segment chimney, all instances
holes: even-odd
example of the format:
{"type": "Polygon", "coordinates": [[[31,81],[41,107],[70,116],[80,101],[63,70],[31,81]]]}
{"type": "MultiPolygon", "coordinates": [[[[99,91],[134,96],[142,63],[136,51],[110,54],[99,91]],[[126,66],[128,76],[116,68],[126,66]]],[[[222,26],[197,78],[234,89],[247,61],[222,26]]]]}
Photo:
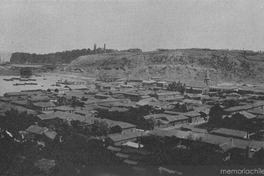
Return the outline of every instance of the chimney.
{"type": "Polygon", "coordinates": [[[104,44],[104,53],[106,53],[106,44],[104,44]]]}

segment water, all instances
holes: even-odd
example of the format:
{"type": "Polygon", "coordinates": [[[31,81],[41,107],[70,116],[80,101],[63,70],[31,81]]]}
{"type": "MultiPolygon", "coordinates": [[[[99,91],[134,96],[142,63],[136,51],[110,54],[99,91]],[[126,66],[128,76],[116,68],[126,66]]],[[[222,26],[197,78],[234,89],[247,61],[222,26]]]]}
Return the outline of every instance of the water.
{"type": "MultiPolygon", "coordinates": [[[[46,80],[42,79],[45,77],[36,77],[34,76],[30,77],[37,80],[35,81],[21,81],[17,80],[11,81],[6,81],[2,79],[9,79],[13,77],[20,78],[19,76],[0,76],[0,96],[3,96],[4,93],[9,92],[19,92],[23,90],[41,89],[45,90],[50,89],[61,88],[57,86],[51,86],[51,85],[56,83],[61,77],[59,76],[45,75],[46,80]],[[13,84],[18,83],[24,83],[27,82],[38,83],[38,85],[25,85],[13,86],[13,84]]],[[[75,81],[78,79],[76,78],[67,78],[68,81],[75,81]]]]}

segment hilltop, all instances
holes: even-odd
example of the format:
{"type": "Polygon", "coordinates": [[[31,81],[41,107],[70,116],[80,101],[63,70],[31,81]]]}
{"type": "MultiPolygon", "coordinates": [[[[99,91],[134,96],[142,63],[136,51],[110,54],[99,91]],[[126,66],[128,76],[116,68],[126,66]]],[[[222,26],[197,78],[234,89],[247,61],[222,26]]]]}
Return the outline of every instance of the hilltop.
{"type": "Polygon", "coordinates": [[[167,80],[178,80],[186,82],[193,81],[203,81],[207,70],[208,70],[210,77],[213,82],[230,82],[263,83],[264,69],[264,54],[260,52],[233,50],[221,50],[199,49],[178,49],[176,50],[161,50],[150,52],[119,52],[103,54],[81,56],[71,62],[68,67],[69,69],[80,68],[86,71],[87,74],[96,76],[111,75],[120,77],[141,78],[145,79],[151,76],[155,76],[162,77],[167,80]]]}

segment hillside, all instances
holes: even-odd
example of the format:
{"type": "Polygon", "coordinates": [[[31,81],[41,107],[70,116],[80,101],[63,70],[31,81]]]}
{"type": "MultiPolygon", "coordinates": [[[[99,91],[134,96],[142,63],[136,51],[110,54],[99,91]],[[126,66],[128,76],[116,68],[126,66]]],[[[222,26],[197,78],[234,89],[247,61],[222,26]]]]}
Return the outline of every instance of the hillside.
{"type": "MultiPolygon", "coordinates": [[[[67,51],[52,53],[45,54],[25,53],[15,52],[17,53],[12,53],[12,54],[11,58],[9,58],[11,63],[22,64],[30,63],[37,64],[67,64],[69,63],[80,56],[94,54],[94,51],[88,48],[89,49],[79,49],[67,51]]],[[[104,53],[104,50],[101,48],[97,48],[97,53],[104,53]]],[[[109,49],[107,49],[106,52],[107,53],[113,52],[115,50],[109,49]]]]}
{"type": "Polygon", "coordinates": [[[97,76],[110,75],[121,77],[142,78],[147,78],[150,76],[157,76],[169,80],[178,80],[186,82],[193,81],[203,81],[207,70],[209,71],[210,77],[213,82],[236,82],[259,83],[263,83],[264,69],[264,54],[259,52],[245,51],[211,50],[209,49],[180,49],[176,50],[164,50],[149,52],[136,52],[138,53],[121,52],[93,55],[81,56],[74,60],[68,67],[72,69],[77,68],[82,68],[89,75],[97,76]]]}

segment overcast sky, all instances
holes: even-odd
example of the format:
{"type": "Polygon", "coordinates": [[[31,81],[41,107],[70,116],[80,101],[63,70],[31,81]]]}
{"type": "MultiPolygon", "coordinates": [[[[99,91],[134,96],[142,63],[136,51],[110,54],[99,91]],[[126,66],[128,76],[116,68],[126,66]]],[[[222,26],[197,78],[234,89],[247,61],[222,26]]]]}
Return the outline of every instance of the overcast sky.
{"type": "Polygon", "coordinates": [[[241,49],[264,50],[264,1],[250,0],[173,0],[175,1],[163,0],[158,1],[150,0],[103,0],[99,1],[91,0],[82,1],[72,0],[18,0],[0,0],[0,51],[45,53],[76,49],[89,48],[93,48],[94,42],[101,48],[105,42],[108,48],[117,49],[140,48],[145,51],[154,50],[158,48],[168,48],[172,49],[181,48],[204,48],[227,49],[241,49]]]}

